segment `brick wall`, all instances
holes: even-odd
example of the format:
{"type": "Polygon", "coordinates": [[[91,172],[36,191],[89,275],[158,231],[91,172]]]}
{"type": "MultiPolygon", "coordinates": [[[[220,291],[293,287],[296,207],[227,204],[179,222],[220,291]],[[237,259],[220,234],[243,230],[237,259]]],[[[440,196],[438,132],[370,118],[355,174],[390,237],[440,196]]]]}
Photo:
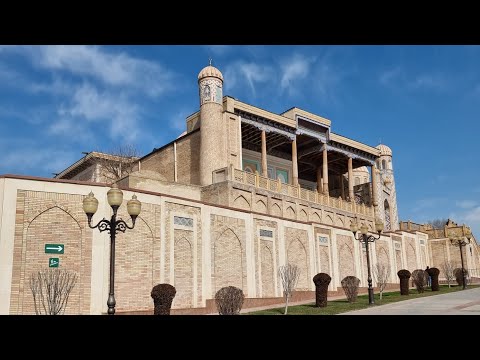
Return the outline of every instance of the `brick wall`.
{"type": "Polygon", "coordinates": [[[234,286],[243,290],[244,294],[248,294],[246,276],[247,277],[245,243],[245,220],[216,215],[211,215],[211,227],[212,231],[211,252],[211,256],[212,262],[211,266],[212,272],[212,298],[214,298],[216,292],[223,287],[228,286],[234,286]]]}
{"type": "Polygon", "coordinates": [[[194,296],[194,287],[196,282],[197,302],[202,302],[202,240],[201,236],[202,230],[202,223],[200,215],[200,208],[169,202],[165,202],[165,213],[162,226],[165,226],[165,253],[164,282],[171,284],[176,287],[176,295],[172,304],[172,308],[187,306],[193,306],[195,301],[194,296]],[[175,225],[172,221],[173,216],[179,216],[193,219],[193,226],[191,228],[175,225]],[[195,269],[195,262],[197,267],[196,272],[198,276],[194,280],[195,269]],[[173,276],[170,272],[173,265],[173,276]],[[196,252],[197,257],[196,262],[194,257],[196,252]],[[170,263],[173,257],[173,264],[170,263]],[[187,276],[191,276],[190,280],[187,276]]]}
{"type": "Polygon", "coordinates": [[[412,272],[417,269],[418,269],[416,258],[415,242],[413,238],[407,237],[406,240],[406,247],[407,267],[407,271],[408,269],[411,273],[412,272]]]}
{"type": "Polygon", "coordinates": [[[355,267],[354,253],[353,248],[353,240],[351,236],[343,235],[337,235],[337,244],[339,264],[338,265],[339,269],[340,281],[347,276],[356,276],[355,267]]]}
{"type": "Polygon", "coordinates": [[[277,273],[279,258],[277,222],[255,219],[254,234],[254,244],[255,268],[256,290],[257,296],[267,297],[271,297],[275,296],[275,277],[277,273]],[[260,229],[271,230],[272,232],[272,238],[260,238],[260,229]]]}
{"type": "Polygon", "coordinates": [[[166,181],[174,181],[174,153],[173,144],[168,146],[146,158],[141,161],[141,170],[149,170],[157,172],[163,175],[166,181]]]}
{"type": "Polygon", "coordinates": [[[309,258],[308,234],[306,230],[295,229],[286,227],[285,230],[285,242],[287,249],[286,253],[287,255],[287,262],[298,266],[300,270],[300,274],[296,290],[310,290],[311,285],[310,282],[313,277],[310,273],[309,258]]]}
{"type": "Polygon", "coordinates": [[[200,162],[200,132],[196,132],[178,141],[176,146],[177,156],[177,181],[181,183],[190,184],[200,184],[200,174],[199,170],[200,162]]]}
{"type": "MultiPolygon", "coordinates": [[[[160,239],[155,233],[155,219],[157,206],[145,203],[142,203],[142,211],[136,222],[134,229],[128,229],[125,233],[119,232],[116,237],[115,297],[117,302],[116,307],[119,311],[138,309],[148,309],[153,306],[153,302],[151,298],[150,293],[154,285],[159,282],[159,262],[154,260],[154,254],[160,251],[160,239]]],[[[126,209],[126,200],[118,210],[119,218],[126,220],[131,226],[131,221],[126,209]]]]}
{"type": "Polygon", "coordinates": [[[91,232],[85,230],[86,224],[86,218],[82,206],[83,196],[76,195],[29,191],[19,190],[17,194],[16,214],[10,309],[11,314],[34,314],[33,298],[29,284],[30,275],[40,270],[48,269],[49,257],[59,257],[59,268],[75,271],[78,275],[78,280],[70,295],[65,314],[88,314],[90,309],[91,275],[91,232]],[[45,254],[45,244],[64,244],[64,254],[45,254]]]}
{"type": "Polygon", "coordinates": [[[174,229],[174,282],[176,290],[177,291],[172,306],[176,308],[188,308],[193,306],[194,267],[193,248],[193,232],[179,229],[174,229]]]}

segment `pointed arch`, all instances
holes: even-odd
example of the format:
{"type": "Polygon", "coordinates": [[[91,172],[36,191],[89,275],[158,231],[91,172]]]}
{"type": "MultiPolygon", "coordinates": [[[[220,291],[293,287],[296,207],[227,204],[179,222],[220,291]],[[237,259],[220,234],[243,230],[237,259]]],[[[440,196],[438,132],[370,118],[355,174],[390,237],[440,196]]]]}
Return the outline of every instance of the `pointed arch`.
{"type": "Polygon", "coordinates": [[[262,200],[258,200],[256,203],[256,211],[263,213],[266,213],[267,207],[264,201],[262,200]]]}
{"type": "Polygon", "coordinates": [[[226,227],[215,240],[213,244],[213,251],[212,258],[213,262],[212,271],[212,287],[214,294],[223,287],[228,286],[235,286],[246,291],[244,281],[243,261],[245,261],[243,251],[242,244],[239,238],[233,229],[229,227],[226,227]]]}
{"type": "Polygon", "coordinates": [[[250,204],[246,198],[242,195],[239,195],[234,201],[234,206],[242,209],[249,210],[250,210],[250,204]]]}
{"type": "MultiPolygon", "coordinates": [[[[143,217],[139,216],[137,218],[134,229],[127,231],[121,235],[121,241],[116,241],[115,290],[118,310],[146,310],[151,307],[152,301],[150,294],[151,290],[154,285],[153,268],[154,242],[154,237],[153,232],[146,219],[146,212],[143,217]]],[[[121,216],[125,219],[129,216],[123,213],[126,209],[122,209],[121,216]]]]}
{"type": "Polygon", "coordinates": [[[406,255],[407,259],[407,269],[411,272],[417,269],[416,252],[414,246],[411,244],[410,243],[407,247],[406,255]]]}
{"type": "Polygon", "coordinates": [[[271,214],[275,216],[281,216],[282,214],[282,212],[280,206],[276,203],[274,203],[271,208],[271,214]]]}
{"type": "Polygon", "coordinates": [[[307,212],[303,209],[302,209],[299,214],[299,220],[304,221],[308,221],[308,217],[307,212]]]}
{"type": "Polygon", "coordinates": [[[329,225],[333,225],[333,220],[331,215],[326,215],[325,218],[325,224],[329,225]]]}
{"type": "Polygon", "coordinates": [[[274,268],[273,253],[270,245],[264,245],[261,249],[261,270],[262,280],[261,278],[262,284],[262,297],[275,297],[274,286],[274,273],[275,269],[274,268]]]}
{"type": "Polygon", "coordinates": [[[33,298],[29,286],[29,278],[32,273],[44,268],[48,263],[48,258],[55,255],[49,254],[45,254],[45,244],[50,243],[64,244],[64,254],[58,256],[61,262],[60,266],[76,272],[78,276],[77,284],[73,289],[70,295],[65,314],[78,314],[82,312],[82,301],[90,301],[83,298],[85,290],[84,287],[84,278],[90,276],[82,268],[83,263],[82,258],[83,254],[82,249],[84,245],[82,241],[83,237],[82,228],[79,223],[63,206],[51,205],[46,209],[44,208],[35,215],[31,219],[24,231],[24,240],[22,252],[22,258],[17,260],[21,264],[20,279],[20,289],[18,314],[34,314],[33,298]]]}
{"type": "Polygon", "coordinates": [[[353,250],[350,244],[343,242],[338,251],[339,255],[339,269],[340,281],[347,276],[356,276],[355,268],[354,263],[354,259],[353,250]]]}
{"type": "Polygon", "coordinates": [[[193,306],[193,282],[194,274],[193,263],[194,265],[192,243],[186,236],[182,236],[175,240],[174,245],[174,285],[176,289],[176,293],[173,305],[180,308],[189,308],[193,306]]]}
{"type": "Polygon", "coordinates": [[[313,212],[312,215],[312,221],[317,222],[321,223],[319,222],[321,222],[321,218],[319,214],[317,212],[313,212]]]}
{"type": "Polygon", "coordinates": [[[288,206],[286,210],[286,216],[291,218],[295,218],[295,213],[294,209],[290,206],[288,206]]]}
{"type": "Polygon", "coordinates": [[[309,290],[309,276],[308,272],[307,251],[301,240],[297,238],[288,243],[287,254],[287,262],[293,264],[297,265],[300,270],[300,274],[296,289],[299,290],[309,290]]]}

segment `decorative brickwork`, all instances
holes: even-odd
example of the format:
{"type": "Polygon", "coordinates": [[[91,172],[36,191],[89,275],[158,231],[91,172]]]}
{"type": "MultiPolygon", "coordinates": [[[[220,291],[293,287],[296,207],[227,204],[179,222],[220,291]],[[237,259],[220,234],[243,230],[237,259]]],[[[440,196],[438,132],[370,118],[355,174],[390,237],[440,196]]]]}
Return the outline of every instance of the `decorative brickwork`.
{"type": "Polygon", "coordinates": [[[194,276],[193,269],[194,271],[193,256],[193,232],[184,230],[174,229],[174,282],[177,294],[174,300],[174,308],[188,308],[193,306],[193,282],[194,276]]]}
{"type": "Polygon", "coordinates": [[[355,265],[353,245],[353,240],[351,236],[341,235],[337,235],[337,244],[339,264],[338,263],[340,279],[343,279],[348,276],[355,276],[355,265]]]}
{"type": "Polygon", "coordinates": [[[91,231],[85,231],[86,219],[82,206],[83,196],[31,191],[17,191],[17,213],[15,231],[10,309],[10,314],[34,314],[33,298],[29,285],[29,278],[32,273],[48,267],[49,257],[57,257],[61,260],[59,267],[78,272],[78,280],[70,295],[65,314],[89,313],[90,309],[91,243],[91,231]],[[45,244],[64,244],[64,254],[45,254],[45,244]]]}
{"type": "Polygon", "coordinates": [[[273,245],[271,241],[261,241],[261,263],[262,285],[262,297],[275,297],[274,280],[274,268],[273,249],[273,245]]]}
{"type": "Polygon", "coordinates": [[[308,240],[308,235],[306,230],[295,229],[286,227],[285,230],[285,241],[287,248],[286,255],[287,253],[287,263],[294,264],[298,266],[300,270],[300,274],[296,290],[311,290],[311,280],[312,276],[309,271],[308,240]]]}
{"type": "Polygon", "coordinates": [[[255,268],[256,290],[258,297],[275,297],[275,278],[277,271],[277,264],[279,263],[278,246],[277,222],[273,221],[260,220],[256,219],[254,228],[255,233],[254,240],[255,241],[254,250],[256,263],[255,268]]]}
{"type": "Polygon", "coordinates": [[[403,268],[402,263],[402,255],[401,250],[395,250],[396,269],[398,271],[403,268]]]}
{"type": "Polygon", "coordinates": [[[246,277],[247,273],[246,266],[245,239],[245,227],[244,220],[216,215],[212,215],[211,220],[212,238],[211,236],[212,280],[212,299],[215,293],[223,287],[228,286],[234,286],[242,289],[245,294],[247,294],[247,284],[246,277]]]}
{"type": "Polygon", "coordinates": [[[407,269],[411,272],[417,269],[416,253],[415,248],[415,241],[413,238],[407,237],[406,240],[406,249],[407,265],[407,269]]]}
{"type": "Polygon", "coordinates": [[[177,292],[171,308],[187,307],[195,305],[194,297],[195,277],[195,262],[197,271],[196,282],[197,302],[202,302],[202,241],[201,236],[202,232],[200,214],[200,208],[169,202],[165,202],[165,253],[164,282],[169,283],[175,286],[177,292]],[[179,224],[175,224],[174,218],[179,217],[192,219],[192,226],[190,226],[190,221],[179,224]]]}

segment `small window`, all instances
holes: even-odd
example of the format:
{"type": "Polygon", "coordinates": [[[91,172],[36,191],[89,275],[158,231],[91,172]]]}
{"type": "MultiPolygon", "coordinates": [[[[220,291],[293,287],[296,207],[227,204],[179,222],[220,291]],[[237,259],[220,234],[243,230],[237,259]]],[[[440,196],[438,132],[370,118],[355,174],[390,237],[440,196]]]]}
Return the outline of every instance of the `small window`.
{"type": "Polygon", "coordinates": [[[386,164],[386,160],[382,160],[382,168],[383,170],[387,169],[386,164]]]}
{"type": "Polygon", "coordinates": [[[188,227],[193,227],[193,219],[191,218],[182,217],[178,216],[174,216],[174,224],[188,227]]]}
{"type": "Polygon", "coordinates": [[[260,236],[264,237],[268,237],[272,238],[273,236],[273,231],[270,230],[260,229],[260,236]]]}

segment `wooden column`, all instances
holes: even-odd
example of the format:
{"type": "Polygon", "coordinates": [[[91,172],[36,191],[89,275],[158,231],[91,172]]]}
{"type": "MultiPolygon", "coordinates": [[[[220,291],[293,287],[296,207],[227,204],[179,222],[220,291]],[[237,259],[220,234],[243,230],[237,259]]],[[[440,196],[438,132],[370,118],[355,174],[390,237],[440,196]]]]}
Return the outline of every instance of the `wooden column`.
{"type": "Polygon", "coordinates": [[[344,183],[344,177],[343,175],[339,175],[340,181],[339,181],[341,189],[341,197],[344,201],[345,200],[344,183]]]}
{"type": "Polygon", "coordinates": [[[318,193],[322,193],[322,171],[321,166],[317,166],[316,172],[317,182],[317,191],[318,193]]]}
{"type": "Polygon", "coordinates": [[[328,160],[326,144],[325,143],[323,150],[323,166],[322,164],[323,171],[323,193],[328,196],[329,195],[328,178],[328,160]]]}
{"type": "Polygon", "coordinates": [[[378,210],[378,202],[377,183],[377,170],[375,164],[374,164],[370,166],[371,172],[372,193],[372,200],[374,208],[374,213],[375,217],[379,217],[378,210]]]}
{"type": "Polygon", "coordinates": [[[348,183],[349,189],[349,197],[351,202],[355,201],[354,200],[353,175],[353,168],[352,164],[353,162],[351,157],[349,157],[348,160],[348,179],[349,185],[348,183]]]}
{"type": "Polygon", "coordinates": [[[268,177],[267,160],[266,140],[266,134],[265,130],[262,130],[261,135],[261,156],[262,172],[262,176],[267,177],[268,177]]]}
{"type": "Polygon", "coordinates": [[[298,172],[297,153],[297,143],[295,138],[292,142],[292,164],[293,180],[292,184],[295,186],[299,185],[298,184],[298,172]]]}

